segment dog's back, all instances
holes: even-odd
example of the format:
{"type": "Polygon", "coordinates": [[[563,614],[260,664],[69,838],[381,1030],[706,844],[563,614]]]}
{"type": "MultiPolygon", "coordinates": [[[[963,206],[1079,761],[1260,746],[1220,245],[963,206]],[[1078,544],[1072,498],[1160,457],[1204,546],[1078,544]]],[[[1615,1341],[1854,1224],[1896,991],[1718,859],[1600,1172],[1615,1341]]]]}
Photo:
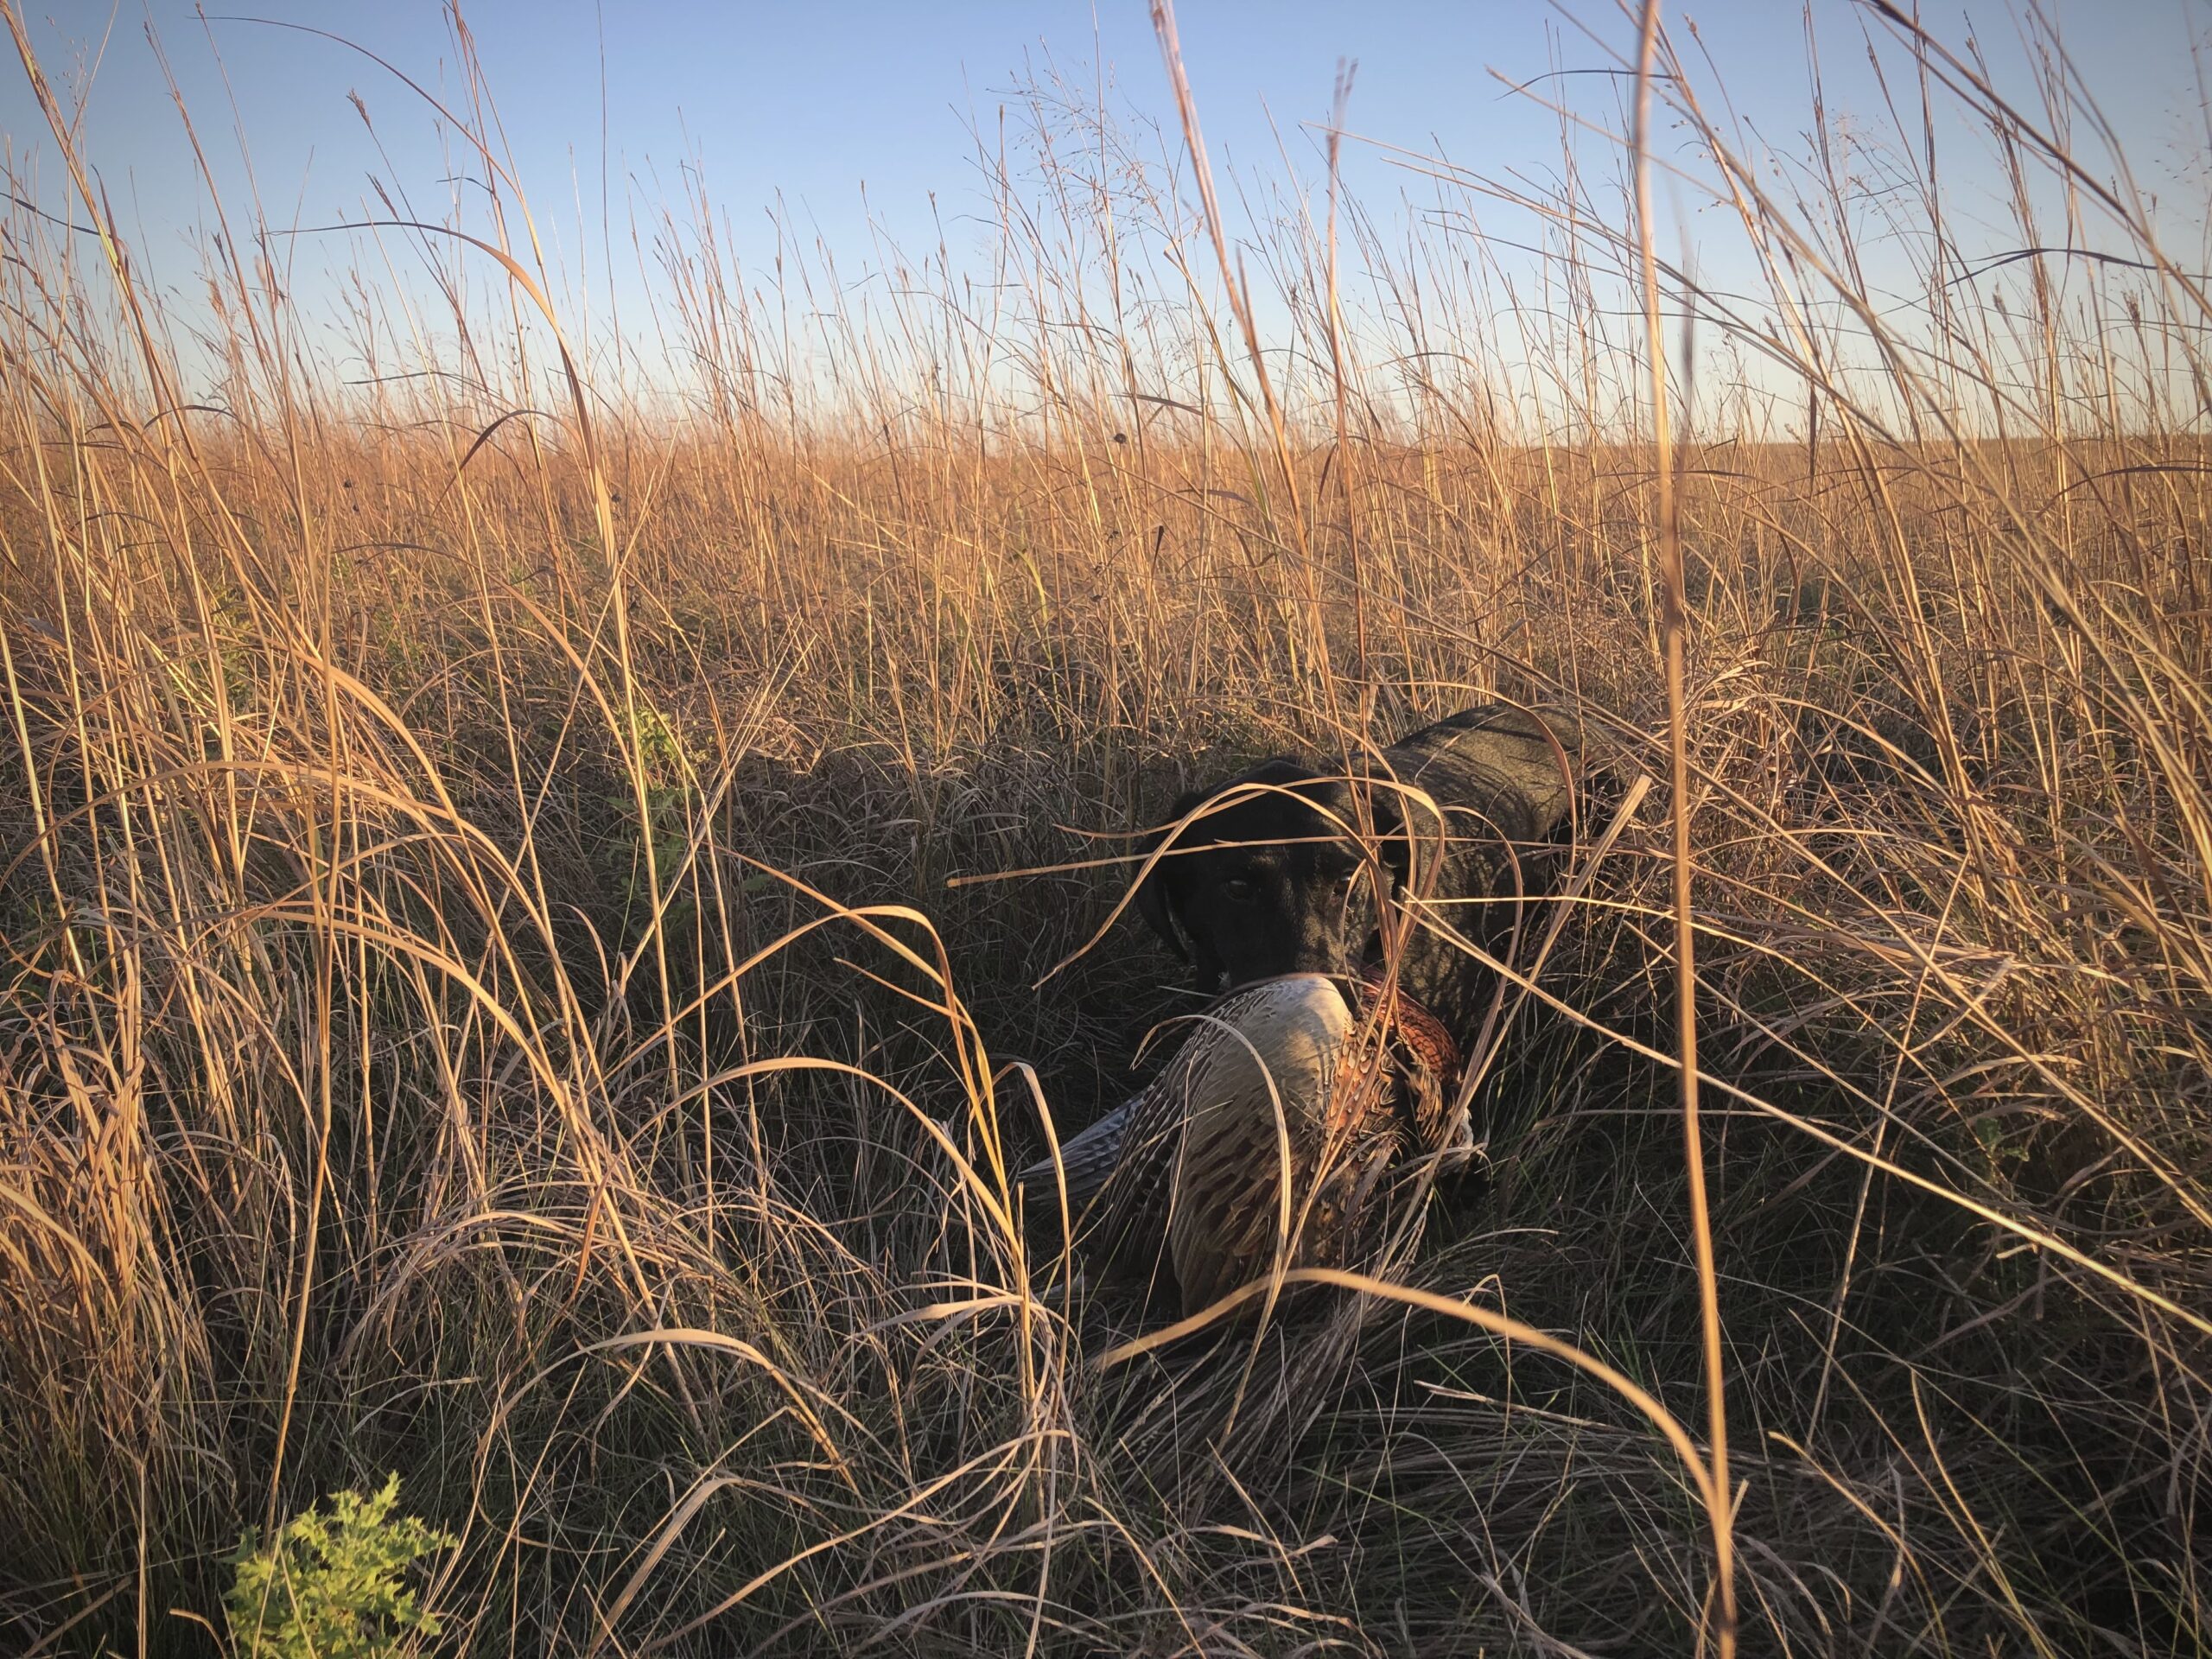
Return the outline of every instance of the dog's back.
{"type": "Polygon", "coordinates": [[[1579,721],[1558,709],[1490,704],[1459,711],[1384,748],[1369,771],[1396,799],[1405,897],[1430,902],[1421,925],[1409,931],[1402,966],[1404,982],[1467,1039],[1497,983],[1451,935],[1456,934],[1491,955],[1510,958],[1529,918],[1527,906],[1553,886],[1560,857],[1551,844],[1573,809],[1581,778],[1585,738],[1579,721]]]}
{"type": "Polygon", "coordinates": [[[1398,814],[1416,840],[1435,840],[1440,828],[1421,797],[1434,802],[1446,815],[1448,838],[1456,849],[1475,849],[1487,844],[1496,855],[1504,851],[1497,843],[1532,843],[1548,840],[1572,809],[1581,772],[1583,735],[1579,722],[1560,710],[1492,704],[1465,709],[1415,732],[1382,751],[1373,772],[1400,785],[1398,814]]]}

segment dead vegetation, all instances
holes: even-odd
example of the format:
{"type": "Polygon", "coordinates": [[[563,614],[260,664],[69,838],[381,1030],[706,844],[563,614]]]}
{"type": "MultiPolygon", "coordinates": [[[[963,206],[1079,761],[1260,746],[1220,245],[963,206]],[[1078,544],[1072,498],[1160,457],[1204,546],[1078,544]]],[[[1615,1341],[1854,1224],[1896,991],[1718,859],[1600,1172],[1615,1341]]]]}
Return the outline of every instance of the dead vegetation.
{"type": "MultiPolygon", "coordinates": [[[[6,219],[0,498],[8,714],[0,879],[0,1630],[25,1651],[203,1650],[238,1533],[398,1470],[407,1507],[460,1537],[428,1597],[467,1651],[1689,1652],[1714,1637],[1713,1546],[1694,1471],[1623,1392],[1497,1329],[1499,1314],[1573,1344],[1703,1440],[1705,1363],[1675,1077],[1667,790],[1651,791],[1598,865],[1483,1094],[1490,1168],[1446,1197],[1405,1300],[1372,1307],[1332,1405],[1263,1465],[1157,1429],[1176,1402],[1161,1354],[1100,1364],[1122,1325],[1025,1249],[1007,1173],[1119,1096],[1173,969],[1127,931],[1050,978],[1119,896],[1121,842],[1197,776],[1290,743],[1335,748],[1493,694],[1568,700],[1611,749],[1579,835],[1583,863],[1641,775],[1668,776],[1648,382],[1621,202],[1567,165],[1531,276],[1447,223],[1396,247],[1351,204],[1286,193],[1245,245],[1258,320],[1293,365],[1262,386],[1173,144],[1146,164],[1094,106],[1037,88],[1027,164],[999,173],[996,296],[923,259],[865,306],[795,248],[778,285],[739,272],[703,202],[658,230],[671,392],[549,308],[522,198],[493,147],[470,139],[486,200],[448,228],[368,232],[449,279],[443,317],[392,291],[353,318],[368,377],[320,370],[254,226],[210,247],[211,313],[173,316],[140,284],[90,176],[6,219]]],[[[1767,287],[1753,302],[1662,270],[1669,340],[1694,313],[1704,374],[1673,443],[1691,624],[1686,688],[1706,1152],[1729,1413],[1737,1598],[1746,1652],[2182,1655],[2203,1646],[2212,1216],[2212,780],[2202,251],[2171,254],[2063,76],[2012,99],[1879,7],[1869,14],[1900,91],[1976,117],[2018,177],[2016,246],[2055,251],[1999,265],[1957,240],[1928,156],[1937,116],[1807,164],[1785,197],[1663,41],[1656,90],[1767,287]],[[1855,271],[1868,235],[1903,237],[1920,291],[1876,302],[1855,271]]],[[[1469,226],[1508,187],[1433,168],[1469,226]]]]}

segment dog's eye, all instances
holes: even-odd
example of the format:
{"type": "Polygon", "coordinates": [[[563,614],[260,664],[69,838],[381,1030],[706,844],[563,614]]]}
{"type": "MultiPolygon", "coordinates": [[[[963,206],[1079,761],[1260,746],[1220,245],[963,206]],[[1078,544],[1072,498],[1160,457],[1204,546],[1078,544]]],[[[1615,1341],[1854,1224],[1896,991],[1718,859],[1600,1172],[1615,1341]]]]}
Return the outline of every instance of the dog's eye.
{"type": "Polygon", "coordinates": [[[1235,904],[1249,904],[1258,897],[1258,884],[1249,878],[1235,877],[1224,881],[1222,890],[1224,897],[1235,904]]]}

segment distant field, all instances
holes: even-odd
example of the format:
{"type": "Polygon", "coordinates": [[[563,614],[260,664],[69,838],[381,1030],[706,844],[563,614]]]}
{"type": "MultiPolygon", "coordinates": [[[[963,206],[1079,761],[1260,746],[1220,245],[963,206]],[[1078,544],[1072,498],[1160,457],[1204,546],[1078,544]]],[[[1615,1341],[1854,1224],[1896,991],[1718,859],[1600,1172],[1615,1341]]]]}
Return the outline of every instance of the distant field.
{"type": "MultiPolygon", "coordinates": [[[[1287,747],[1341,752],[1493,694],[1567,702],[1603,736],[1576,860],[1634,803],[1513,1021],[1481,1096],[1487,1169],[1446,1194],[1412,1284],[1552,1332],[1628,1375],[1705,1444],[1706,1376],[1678,1089],[1658,454],[1626,210],[1579,179],[1545,199],[1547,316],[1522,356],[1491,350],[1511,294],[1467,238],[1391,246],[1358,215],[1274,223],[1250,314],[1226,302],[1196,193],[1120,165],[1096,135],[1054,152],[1063,218],[1002,226],[1004,296],[988,308],[927,261],[886,300],[738,280],[702,219],[665,221],[673,389],[636,382],[517,281],[505,326],[406,309],[365,267],[355,372],[324,368],[248,235],[210,251],[213,325],[137,284],[98,194],[13,188],[0,285],[0,1649],[205,1653],[241,1532],[398,1471],[404,1507],[459,1537],[423,1585],[446,1629],[427,1652],[1693,1653],[1716,1640],[1713,1530],[1692,1474],[1637,1408],[1583,1373],[1433,1308],[1377,1318],[1340,1405],[1264,1470],[1132,1432],[1163,1374],[1096,1363],[1126,1313],[1077,1298],[1006,1217],[1006,1173],[1124,1095],[1146,1031],[1190,1004],[1172,961],[1126,920],[1089,943],[1127,885],[1126,840],[1192,782],[1287,747]],[[1395,309],[1332,331],[1338,270],[1354,262],[1395,309]]],[[[1909,130],[1888,140],[1883,236],[1910,236],[1923,282],[1908,308],[1854,282],[1862,202],[1791,194],[1746,162],[1718,209],[1770,279],[1755,309],[1662,272],[1669,345],[1695,309],[1705,384],[1674,386],[1706,1172],[1725,1349],[1736,1594],[1746,1654],[2185,1654],[2212,1643],[2203,1501],[2212,1454],[2212,509],[2202,249],[2166,253],[2104,160],[2075,162],[2050,107],[1997,108],[1962,64],[1936,58],[1950,89],[2069,209],[2004,232],[2031,256],[1977,281],[1909,130]]],[[[506,281],[491,252],[432,232],[386,231],[481,288],[506,281]]],[[[541,282],[512,181],[493,173],[516,273],[541,282]]]]}

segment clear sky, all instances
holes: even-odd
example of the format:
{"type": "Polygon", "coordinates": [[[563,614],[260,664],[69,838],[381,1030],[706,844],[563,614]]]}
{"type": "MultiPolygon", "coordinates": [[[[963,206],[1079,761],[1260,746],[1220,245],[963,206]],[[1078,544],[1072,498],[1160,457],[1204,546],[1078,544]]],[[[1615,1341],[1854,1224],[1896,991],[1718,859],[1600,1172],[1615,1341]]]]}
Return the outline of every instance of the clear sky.
{"type": "MultiPolygon", "coordinates": [[[[1086,89],[1103,63],[1109,105],[1173,126],[1173,112],[1143,0],[942,0],[936,4],[821,0],[479,0],[465,9],[522,179],[568,270],[597,265],[602,179],[616,227],[617,281],[638,282],[636,257],[620,245],[628,199],[674,201],[693,162],[750,256],[768,245],[763,208],[780,194],[802,227],[817,228],[849,271],[868,263],[871,225],[916,249],[935,245],[934,210],[952,226],[984,207],[969,124],[990,130],[1022,73],[1051,65],[1086,89]]],[[[315,226],[372,215],[372,175],[440,217],[452,172],[429,111],[385,70],[343,45],[295,29],[197,12],[178,0],[109,6],[64,0],[30,21],[34,45],[67,99],[83,94],[82,139],[119,214],[157,275],[189,304],[189,237],[208,221],[148,31],[159,38],[227,196],[241,198],[248,175],[270,223],[315,226]]],[[[1316,142],[1299,126],[1325,117],[1339,59],[1359,63],[1349,124],[1365,136],[1498,171],[1547,168],[1559,156],[1557,118],[1500,84],[1611,62],[1574,19],[1625,51],[1633,23],[1615,6],[1583,3],[1567,14],[1530,0],[1184,1],[1182,40],[1216,163],[1275,170],[1278,138],[1307,167],[1316,142]]],[[[2143,184],[2201,201],[2209,142],[2191,41],[2212,25],[2208,0],[2055,0],[2070,52],[2122,134],[2143,184]]],[[[1772,0],[1707,0],[1667,8],[1672,27],[1693,21],[1739,112],[1785,147],[1813,126],[1804,16],[1772,0]]],[[[450,20],[432,0],[231,0],[271,20],[342,34],[446,96],[458,96],[450,20]]],[[[1866,61],[1865,31],[1880,28],[1842,0],[1816,0],[1811,10],[1831,107],[1885,122],[1866,61]]],[[[64,184],[17,66],[0,66],[0,119],[15,175],[48,210],[65,209],[64,184]]],[[[1976,3],[1923,3],[1928,22],[1956,41],[1969,16],[1992,62],[2017,77],[2021,33],[2012,10],[1976,3]]],[[[1419,187],[1373,151],[1354,150],[1347,173],[1370,204],[1419,187]]],[[[1582,73],[1541,86],[1611,124],[1619,83],[1582,73]]],[[[1961,133],[1948,161],[1954,172],[1995,180],[1986,143],[1961,133]]],[[[302,287],[327,279],[310,257],[301,264],[302,287]]]]}

